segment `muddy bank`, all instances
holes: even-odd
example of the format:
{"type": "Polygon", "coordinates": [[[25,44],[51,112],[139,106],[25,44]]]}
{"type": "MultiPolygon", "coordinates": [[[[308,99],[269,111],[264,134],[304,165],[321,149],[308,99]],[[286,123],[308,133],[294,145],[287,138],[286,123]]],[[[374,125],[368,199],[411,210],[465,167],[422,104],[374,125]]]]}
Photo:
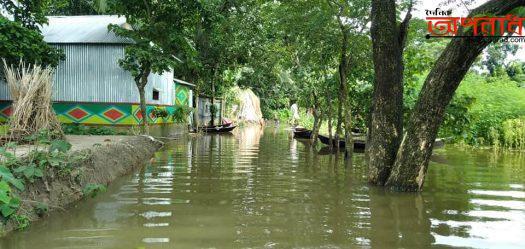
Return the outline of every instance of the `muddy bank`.
{"type": "MultiPolygon", "coordinates": [[[[21,198],[21,206],[18,214],[32,221],[45,217],[49,212],[57,210],[64,210],[71,204],[83,198],[88,198],[85,191],[87,186],[96,185],[107,185],[118,177],[122,176],[147,163],[158,149],[162,147],[163,143],[150,137],[144,136],[136,136],[134,137],[119,137],[119,141],[106,139],[105,143],[98,143],[88,148],[81,147],[71,151],[72,155],[77,158],[80,158],[71,169],[70,171],[66,172],[55,170],[46,171],[43,177],[35,180],[33,183],[27,183],[24,191],[20,192],[14,192],[21,198]]],[[[11,219],[5,223],[0,223],[0,236],[3,236],[12,231],[20,227],[20,221],[11,219]]]]}

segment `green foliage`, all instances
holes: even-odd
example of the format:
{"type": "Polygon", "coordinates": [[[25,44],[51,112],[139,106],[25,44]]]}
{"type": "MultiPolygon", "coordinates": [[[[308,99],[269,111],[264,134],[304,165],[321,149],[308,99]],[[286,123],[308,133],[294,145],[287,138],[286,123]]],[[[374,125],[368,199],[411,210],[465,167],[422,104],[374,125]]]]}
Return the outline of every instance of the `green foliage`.
{"type": "Polygon", "coordinates": [[[62,127],[65,134],[74,135],[128,135],[129,133],[123,130],[121,131],[113,127],[99,126],[87,126],[80,124],[63,124],[62,127]]]}
{"type": "MultiPolygon", "coordinates": [[[[471,145],[493,145],[497,147],[520,147],[519,139],[520,123],[517,118],[525,116],[525,89],[520,87],[515,81],[505,77],[496,78],[486,77],[473,73],[469,73],[465,78],[459,87],[451,103],[447,108],[444,120],[439,133],[439,137],[444,137],[451,138],[456,141],[461,141],[471,145]]],[[[420,77],[420,82],[415,85],[413,94],[417,96],[424,77],[420,77]]],[[[414,103],[408,102],[415,99],[412,95],[405,97],[405,105],[411,107],[414,103]]]]}
{"type": "MultiPolygon", "coordinates": [[[[135,81],[137,87],[141,96],[144,96],[144,89],[148,82],[148,76],[152,73],[157,73],[161,74],[170,71],[177,65],[177,59],[174,55],[176,50],[181,47],[174,44],[188,44],[188,41],[184,35],[186,20],[193,20],[192,11],[197,3],[196,1],[172,0],[145,1],[141,0],[109,0],[108,6],[110,10],[126,17],[127,22],[131,27],[123,27],[119,25],[109,25],[108,29],[119,36],[128,38],[134,42],[125,48],[125,53],[124,58],[119,60],[119,65],[124,69],[130,72],[135,81]]],[[[146,112],[145,108],[146,104],[144,98],[140,98],[140,105],[143,113],[146,112]]],[[[146,133],[145,125],[148,120],[144,117],[141,128],[141,132],[146,133]]],[[[187,48],[192,46],[181,46],[187,48]]]]}
{"type": "Polygon", "coordinates": [[[502,124],[501,130],[500,132],[502,136],[499,141],[503,143],[504,147],[510,149],[514,149],[525,150],[525,117],[520,118],[505,120],[502,124]]]}
{"type": "Polygon", "coordinates": [[[514,119],[525,115],[525,89],[518,87],[516,83],[506,78],[485,78],[479,75],[469,74],[465,79],[458,89],[457,93],[474,97],[476,101],[472,106],[470,110],[472,117],[471,128],[470,126],[471,133],[467,139],[470,144],[482,144],[490,141],[489,137],[490,129],[493,127],[500,129],[504,121],[510,119],[514,119]],[[485,141],[478,141],[478,138],[483,138],[485,141]]]}
{"type": "Polygon", "coordinates": [[[38,25],[47,24],[47,16],[46,18],[47,11],[53,0],[0,0],[0,5],[5,12],[13,17],[15,21],[25,27],[34,30],[38,30],[38,25]]]}
{"type": "Polygon", "coordinates": [[[157,108],[154,108],[151,112],[152,115],[158,118],[167,118],[169,116],[169,112],[165,109],[159,108],[155,107],[157,108]]]}
{"type": "Polygon", "coordinates": [[[7,134],[8,130],[9,129],[7,125],[0,125],[0,136],[7,134]]]}
{"type": "MultiPolygon", "coordinates": [[[[19,179],[16,178],[13,174],[10,169],[3,165],[1,166],[0,167],[0,180],[4,182],[8,183],[13,186],[22,191],[25,189],[24,183],[19,179]]],[[[8,164],[12,162],[9,162],[5,164],[8,164]]]]}
{"type": "Polygon", "coordinates": [[[472,119],[471,114],[469,110],[475,102],[476,100],[475,98],[467,95],[457,95],[451,102],[447,108],[443,123],[440,132],[440,137],[450,137],[458,139],[466,139],[470,131],[471,119],[472,119]]]}
{"type": "Polygon", "coordinates": [[[56,151],[59,152],[64,153],[70,150],[72,146],[70,143],[64,140],[53,140],[50,144],[49,148],[49,152],[52,153],[56,151]]]}
{"type": "Polygon", "coordinates": [[[41,165],[40,167],[33,163],[32,163],[28,165],[24,165],[14,169],[15,173],[23,175],[29,182],[33,183],[36,177],[37,178],[42,178],[43,176],[43,171],[41,165]]]}
{"type": "Polygon", "coordinates": [[[188,119],[193,110],[194,109],[190,107],[185,105],[177,105],[173,114],[172,113],[172,118],[174,122],[179,123],[187,123],[188,121],[188,119]]]}
{"type": "Polygon", "coordinates": [[[20,200],[13,194],[9,185],[7,181],[1,180],[0,183],[0,211],[3,217],[8,218],[15,213],[20,206],[20,200]]]}
{"type": "Polygon", "coordinates": [[[16,222],[17,226],[16,230],[23,230],[29,227],[30,222],[29,217],[28,217],[24,215],[13,214],[12,217],[12,219],[16,222]]]}
{"type": "MultiPolygon", "coordinates": [[[[473,73],[469,73],[465,78],[459,87],[454,98],[447,108],[444,120],[440,129],[439,136],[442,137],[451,138],[457,142],[464,142],[468,144],[477,146],[486,145],[490,145],[500,148],[521,148],[521,126],[520,117],[525,117],[525,88],[520,87],[516,82],[506,76],[495,78],[473,73]]],[[[414,84],[410,95],[405,94],[405,105],[407,112],[405,118],[408,117],[423,83],[424,77],[416,76],[418,82],[414,84]]]]}
{"type": "MultiPolygon", "coordinates": [[[[269,111],[269,116],[266,118],[270,119],[277,120],[288,123],[289,122],[291,121],[292,115],[291,110],[289,109],[280,109],[278,110],[273,110],[269,111]]],[[[306,125],[305,127],[307,127],[306,125]]]]}
{"type": "Polygon", "coordinates": [[[482,61],[482,65],[488,70],[491,76],[502,76],[506,74],[505,69],[507,66],[505,60],[511,55],[515,55],[520,47],[516,44],[505,42],[497,42],[499,43],[494,43],[489,46],[487,50],[486,58],[482,61]]]}
{"type": "Polygon", "coordinates": [[[137,82],[140,77],[147,76],[150,72],[161,73],[168,71],[176,65],[176,59],[173,55],[173,51],[172,44],[174,44],[185,41],[180,32],[184,29],[183,25],[187,15],[187,11],[192,9],[195,3],[180,0],[176,1],[163,0],[154,2],[138,0],[109,0],[109,6],[110,10],[125,16],[132,29],[115,25],[110,25],[109,29],[117,34],[117,35],[131,39],[134,43],[126,47],[125,52],[125,57],[119,61],[121,67],[130,72],[137,82]]]}
{"type": "Polygon", "coordinates": [[[40,130],[38,132],[22,138],[21,142],[27,144],[40,144],[47,145],[51,144],[52,141],[56,139],[60,139],[62,137],[62,133],[58,131],[40,130]]]}
{"type": "Polygon", "coordinates": [[[64,58],[63,52],[52,47],[45,42],[44,43],[43,37],[38,30],[29,29],[16,22],[11,21],[1,16],[0,17],[0,57],[5,59],[7,63],[17,65],[22,60],[26,63],[54,66],[57,66],[59,61],[64,58]]]}
{"type": "Polygon", "coordinates": [[[67,16],[84,15],[111,14],[106,12],[109,10],[107,8],[108,0],[54,0],[48,11],[49,15],[65,15],[67,16]]]}
{"type": "Polygon", "coordinates": [[[101,184],[87,184],[82,191],[84,196],[88,196],[89,197],[94,198],[100,193],[106,192],[107,190],[106,186],[101,184]]]}
{"type": "MultiPolygon", "coordinates": [[[[86,155],[81,153],[69,154],[71,146],[67,141],[61,140],[55,140],[49,141],[47,137],[42,135],[43,137],[32,138],[36,139],[38,146],[42,145],[49,146],[48,150],[38,147],[28,152],[26,156],[19,158],[12,151],[16,150],[17,145],[14,143],[9,143],[0,148],[0,213],[4,220],[11,219],[15,221],[19,229],[23,229],[29,225],[29,220],[27,216],[16,214],[20,206],[20,201],[16,195],[12,192],[13,187],[20,191],[24,191],[26,182],[34,183],[36,179],[44,178],[47,171],[53,171],[63,175],[70,173],[74,166],[80,161],[86,159],[86,155]]],[[[45,209],[37,205],[36,209],[45,209]]]]}

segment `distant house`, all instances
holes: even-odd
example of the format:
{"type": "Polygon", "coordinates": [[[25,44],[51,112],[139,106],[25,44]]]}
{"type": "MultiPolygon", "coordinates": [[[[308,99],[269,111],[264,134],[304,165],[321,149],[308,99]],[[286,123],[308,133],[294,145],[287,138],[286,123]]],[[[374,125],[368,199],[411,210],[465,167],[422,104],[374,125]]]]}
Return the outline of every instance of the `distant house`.
{"type": "MultiPolygon", "coordinates": [[[[124,27],[128,25],[123,17],[111,16],[70,16],[66,17],[49,17],[49,24],[41,28],[46,42],[53,46],[62,49],[65,53],[66,59],[60,63],[56,71],[54,82],[54,108],[61,122],[101,125],[137,125],[142,119],[139,106],[139,97],[137,88],[131,74],[120,67],[118,63],[119,59],[124,58],[124,47],[133,41],[117,36],[108,30],[108,24],[116,24],[124,27]]],[[[155,74],[150,75],[148,84],[146,88],[146,100],[148,107],[148,115],[149,123],[172,123],[171,118],[158,118],[151,114],[152,110],[156,108],[164,109],[171,113],[175,111],[177,104],[192,105],[192,92],[193,84],[174,79],[174,74],[172,70],[161,75],[155,74]]],[[[9,95],[7,85],[0,82],[0,121],[5,121],[10,114],[9,95]]]]}
{"type": "MultiPolygon", "coordinates": [[[[210,96],[200,95],[198,99],[198,114],[199,124],[204,125],[209,125],[211,121],[212,114],[211,109],[212,103],[212,99],[210,96]]],[[[217,110],[215,114],[214,122],[215,126],[217,124],[221,124],[221,120],[224,115],[224,102],[222,98],[215,98],[213,104],[217,110]]]]}

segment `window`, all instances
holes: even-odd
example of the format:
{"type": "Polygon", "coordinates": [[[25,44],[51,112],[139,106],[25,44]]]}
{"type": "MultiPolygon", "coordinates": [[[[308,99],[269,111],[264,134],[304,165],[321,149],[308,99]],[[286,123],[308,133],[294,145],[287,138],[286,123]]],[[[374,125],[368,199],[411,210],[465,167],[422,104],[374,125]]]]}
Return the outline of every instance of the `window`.
{"type": "Polygon", "coordinates": [[[154,89],[153,90],[152,99],[155,100],[159,100],[160,98],[160,92],[158,90],[154,89]]]}

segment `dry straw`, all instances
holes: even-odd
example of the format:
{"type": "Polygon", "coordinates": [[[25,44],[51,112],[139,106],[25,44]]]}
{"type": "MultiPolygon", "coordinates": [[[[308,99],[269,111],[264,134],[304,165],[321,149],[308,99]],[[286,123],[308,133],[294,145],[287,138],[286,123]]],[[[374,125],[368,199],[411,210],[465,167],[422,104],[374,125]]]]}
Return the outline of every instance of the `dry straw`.
{"type": "Polygon", "coordinates": [[[43,68],[37,65],[29,66],[21,63],[16,67],[12,65],[8,66],[4,59],[4,75],[9,88],[11,97],[13,101],[12,106],[12,113],[9,120],[10,138],[16,141],[24,137],[43,132],[48,132],[55,136],[62,137],[63,133],[60,124],[52,107],[52,93],[53,69],[49,68],[43,68]]]}

